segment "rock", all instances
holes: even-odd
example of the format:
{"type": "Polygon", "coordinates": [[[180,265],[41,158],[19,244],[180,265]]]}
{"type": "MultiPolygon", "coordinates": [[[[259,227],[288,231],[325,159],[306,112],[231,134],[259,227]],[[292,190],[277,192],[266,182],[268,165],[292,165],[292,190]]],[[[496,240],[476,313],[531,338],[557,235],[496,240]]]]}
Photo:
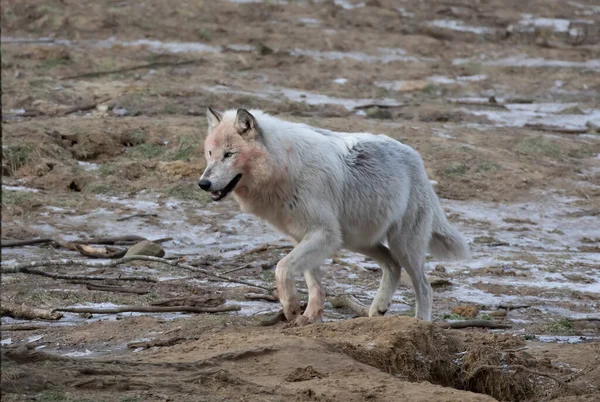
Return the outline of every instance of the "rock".
{"type": "Polygon", "coordinates": [[[392,119],[393,117],[392,113],[387,109],[386,108],[372,107],[368,109],[367,108],[366,114],[368,118],[379,119],[392,119]]]}
{"type": "Polygon", "coordinates": [[[477,307],[469,305],[462,305],[455,307],[452,311],[453,314],[456,314],[462,317],[467,318],[474,318],[479,314],[479,310],[477,307]]]}
{"type": "Polygon", "coordinates": [[[130,247],[125,256],[126,257],[137,255],[149,256],[160,257],[164,257],[165,253],[164,249],[158,244],[154,243],[150,241],[144,240],[130,247]]]}

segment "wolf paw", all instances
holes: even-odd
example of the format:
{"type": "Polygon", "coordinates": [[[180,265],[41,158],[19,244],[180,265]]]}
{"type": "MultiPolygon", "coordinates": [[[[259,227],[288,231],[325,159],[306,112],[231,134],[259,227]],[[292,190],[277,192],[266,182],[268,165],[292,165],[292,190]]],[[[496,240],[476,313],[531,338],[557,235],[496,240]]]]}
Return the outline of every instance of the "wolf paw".
{"type": "Polygon", "coordinates": [[[315,323],[323,322],[321,317],[310,317],[303,315],[297,317],[294,321],[292,325],[295,327],[299,327],[315,323]]]}

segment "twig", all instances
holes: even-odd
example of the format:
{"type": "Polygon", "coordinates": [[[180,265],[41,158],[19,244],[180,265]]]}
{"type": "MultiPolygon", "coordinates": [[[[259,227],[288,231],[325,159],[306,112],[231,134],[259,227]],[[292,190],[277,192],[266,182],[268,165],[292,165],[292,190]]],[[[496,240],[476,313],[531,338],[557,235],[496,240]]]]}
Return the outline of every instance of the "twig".
{"type": "Polygon", "coordinates": [[[579,191],[588,199],[586,200],[591,200],[590,196],[582,189],[580,188],[578,188],[578,192],[579,191]]]}
{"type": "Polygon", "coordinates": [[[109,308],[77,307],[72,307],[58,308],[53,311],[79,313],[104,314],[113,314],[130,312],[153,313],[176,312],[199,313],[213,313],[233,311],[237,311],[242,308],[238,305],[226,305],[222,306],[209,307],[187,306],[128,306],[109,308]]]}
{"type": "Polygon", "coordinates": [[[557,133],[568,134],[584,134],[588,132],[590,128],[577,128],[573,129],[565,128],[557,126],[553,126],[541,124],[525,124],[524,128],[529,128],[533,130],[540,131],[557,133]]]}
{"type": "Polygon", "coordinates": [[[148,69],[172,66],[180,66],[185,65],[202,63],[205,59],[194,59],[190,60],[177,61],[165,62],[157,62],[140,65],[132,66],[119,69],[84,73],[60,78],[64,80],[72,79],[89,78],[93,78],[100,77],[106,75],[122,73],[142,69],[148,69]]]}
{"type": "MultiPolygon", "coordinates": [[[[154,282],[159,282],[156,278],[145,276],[120,276],[116,277],[89,275],[74,275],[68,274],[52,273],[35,269],[35,267],[42,266],[54,266],[81,265],[95,267],[95,265],[84,265],[85,261],[78,262],[75,260],[71,260],[51,261],[40,261],[29,263],[13,265],[15,266],[2,267],[1,273],[4,274],[19,273],[23,273],[47,277],[55,279],[78,280],[86,280],[84,281],[96,280],[100,281],[107,280],[139,281],[154,282]]],[[[97,267],[102,268],[102,266],[98,266],[97,267]]]]}
{"type": "Polygon", "coordinates": [[[27,319],[32,320],[36,319],[51,320],[58,320],[63,317],[63,314],[48,310],[34,308],[24,305],[20,305],[13,303],[1,301],[0,312],[2,316],[7,316],[18,319],[27,319]]]}
{"type": "Polygon", "coordinates": [[[127,344],[128,348],[136,349],[140,348],[147,349],[154,347],[161,347],[172,346],[185,341],[192,340],[197,340],[199,337],[172,337],[174,338],[162,339],[158,339],[150,341],[131,342],[127,344]]]}
{"type": "Polygon", "coordinates": [[[137,242],[147,240],[149,240],[141,236],[133,235],[125,235],[125,236],[93,238],[85,240],[77,240],[69,242],[75,244],[83,244],[88,245],[92,244],[101,245],[113,245],[119,242],[127,241],[128,242],[137,242]]]}
{"type": "Polygon", "coordinates": [[[128,287],[118,286],[114,286],[100,285],[89,283],[85,283],[87,290],[103,291],[116,292],[126,293],[130,293],[142,295],[149,293],[151,291],[148,289],[143,289],[128,287]]]}
{"type": "Polygon", "coordinates": [[[467,321],[445,322],[438,322],[435,324],[442,328],[451,329],[476,328],[503,329],[512,328],[512,326],[508,324],[502,324],[489,320],[465,320],[467,321]]]}
{"type": "Polygon", "coordinates": [[[329,298],[330,302],[334,308],[341,308],[346,307],[353,311],[357,316],[362,317],[367,317],[368,315],[369,307],[363,305],[360,301],[352,296],[346,295],[341,296],[329,298]]]}
{"type": "Polygon", "coordinates": [[[137,214],[136,214],[120,218],[116,219],[116,221],[124,221],[135,218],[140,217],[158,217],[158,214],[154,213],[139,213],[137,214]]]}
{"type": "Polygon", "coordinates": [[[224,272],[221,274],[228,274],[249,268],[255,268],[254,264],[253,263],[249,263],[244,265],[243,266],[231,269],[224,272]]]}
{"type": "Polygon", "coordinates": [[[47,238],[37,238],[37,239],[15,240],[1,240],[1,247],[17,247],[31,245],[41,244],[45,244],[53,242],[53,239],[47,238]]]}
{"type": "Polygon", "coordinates": [[[245,295],[245,298],[249,300],[263,300],[271,302],[277,302],[280,300],[273,294],[267,294],[253,293],[249,293],[245,295]]]}
{"type": "Polygon", "coordinates": [[[359,105],[354,107],[353,110],[362,110],[376,107],[379,108],[383,109],[396,108],[402,108],[408,106],[403,104],[401,105],[392,105],[386,104],[368,103],[370,104],[359,105]]]}
{"type": "Polygon", "coordinates": [[[268,250],[289,249],[293,248],[292,246],[286,245],[275,245],[269,244],[267,243],[241,253],[235,257],[237,259],[253,254],[262,252],[268,250]]]}
{"type": "Polygon", "coordinates": [[[126,255],[127,249],[116,249],[107,247],[105,248],[98,248],[86,245],[77,244],[75,247],[82,255],[87,256],[93,258],[101,258],[105,259],[120,258],[126,255]]]}
{"type": "Polygon", "coordinates": [[[550,374],[534,370],[522,365],[497,366],[493,365],[481,365],[474,369],[473,372],[469,375],[469,379],[474,377],[478,373],[483,370],[496,371],[500,371],[502,372],[507,370],[522,371],[534,375],[548,378],[554,381],[563,387],[570,390],[578,395],[581,394],[581,391],[562,380],[550,374]]]}
{"type": "Polygon", "coordinates": [[[34,330],[45,329],[49,327],[47,326],[32,325],[26,324],[15,324],[13,325],[0,325],[0,332],[7,331],[29,331],[34,330]]]}

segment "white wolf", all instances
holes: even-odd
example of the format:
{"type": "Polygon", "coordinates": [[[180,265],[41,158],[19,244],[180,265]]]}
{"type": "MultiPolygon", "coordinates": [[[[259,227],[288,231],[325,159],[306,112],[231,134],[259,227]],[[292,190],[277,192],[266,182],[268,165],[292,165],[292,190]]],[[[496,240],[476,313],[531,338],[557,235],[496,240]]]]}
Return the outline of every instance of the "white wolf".
{"type": "Polygon", "coordinates": [[[462,235],[448,223],[425,171],[421,157],[415,150],[386,136],[363,133],[340,133],[281,120],[258,110],[229,110],[223,113],[207,108],[208,134],[204,146],[207,166],[198,183],[203,190],[211,192],[213,200],[218,201],[231,192],[243,210],[264,219],[290,238],[296,247],[276,265],[277,292],[287,320],[298,326],[321,321],[325,299],[320,280],[320,264],[341,248],[361,253],[373,259],[381,266],[383,274],[379,289],[369,309],[369,316],[384,315],[400,282],[401,267],[405,268],[413,283],[416,296],[416,318],[430,321],[433,300],[431,288],[424,271],[424,261],[428,248],[435,256],[457,259],[469,257],[468,247],[462,235]],[[307,307],[302,316],[294,280],[300,273],[304,275],[310,293],[307,307]]]}

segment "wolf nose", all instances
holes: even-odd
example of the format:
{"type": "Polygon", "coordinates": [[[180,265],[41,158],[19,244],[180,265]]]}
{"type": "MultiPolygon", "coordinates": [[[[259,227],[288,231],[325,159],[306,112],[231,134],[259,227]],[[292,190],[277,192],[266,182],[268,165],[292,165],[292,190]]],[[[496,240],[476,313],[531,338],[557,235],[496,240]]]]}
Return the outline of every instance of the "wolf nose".
{"type": "Polygon", "coordinates": [[[211,182],[209,180],[205,179],[201,179],[198,183],[199,186],[202,190],[207,191],[209,190],[211,186],[211,182]]]}

